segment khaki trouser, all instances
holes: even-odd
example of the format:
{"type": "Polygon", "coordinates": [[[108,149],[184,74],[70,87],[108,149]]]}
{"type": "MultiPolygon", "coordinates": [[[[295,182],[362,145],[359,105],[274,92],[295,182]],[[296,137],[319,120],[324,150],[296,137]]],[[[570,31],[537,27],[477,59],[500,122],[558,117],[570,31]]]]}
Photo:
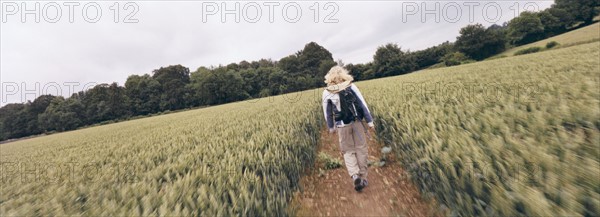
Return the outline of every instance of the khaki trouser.
{"type": "Polygon", "coordinates": [[[368,150],[364,126],[359,122],[352,122],[351,124],[341,127],[338,126],[337,131],[339,139],[340,144],[340,148],[343,155],[346,167],[350,176],[355,175],[359,175],[363,178],[367,179],[367,170],[368,150]]]}

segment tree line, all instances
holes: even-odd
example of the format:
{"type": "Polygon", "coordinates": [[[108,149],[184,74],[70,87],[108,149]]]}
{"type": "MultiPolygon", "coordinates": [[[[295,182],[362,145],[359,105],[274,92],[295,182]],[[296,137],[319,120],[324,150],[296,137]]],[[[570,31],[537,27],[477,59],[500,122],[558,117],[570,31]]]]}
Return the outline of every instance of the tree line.
{"type": "MultiPolygon", "coordinates": [[[[30,102],[8,104],[0,109],[0,141],[45,133],[71,130],[91,125],[104,123],[195,107],[208,106],[299,91],[323,86],[323,77],[331,67],[337,64],[343,65],[341,60],[336,63],[328,50],[314,42],[309,42],[302,50],[276,61],[265,59],[250,62],[246,61],[213,67],[200,67],[191,73],[189,68],[179,65],[173,65],[153,70],[151,74],[129,76],[123,87],[115,83],[97,85],[89,90],[78,92],[67,98],[61,96],[43,95],[30,102]]],[[[447,42],[418,51],[404,50],[396,44],[391,43],[378,47],[373,57],[373,61],[363,64],[350,64],[344,65],[358,81],[404,74],[437,65],[449,66],[474,61],[482,60],[514,46],[518,46],[566,32],[593,23],[593,18],[598,15],[598,0],[557,0],[551,7],[539,12],[524,12],[507,23],[485,27],[480,24],[469,25],[462,28],[455,42],[447,42]]]]}

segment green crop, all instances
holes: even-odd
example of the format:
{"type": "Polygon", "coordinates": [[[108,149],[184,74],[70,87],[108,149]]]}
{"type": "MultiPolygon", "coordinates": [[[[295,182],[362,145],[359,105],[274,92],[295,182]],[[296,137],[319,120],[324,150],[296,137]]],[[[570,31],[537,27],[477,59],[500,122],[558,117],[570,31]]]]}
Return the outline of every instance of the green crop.
{"type": "Polygon", "coordinates": [[[105,216],[161,215],[168,216],[194,215],[211,216],[277,216],[286,215],[287,202],[297,186],[302,169],[314,162],[319,129],[323,122],[322,114],[314,112],[321,108],[319,101],[315,100],[314,90],[275,97],[230,104],[124,122],[25,140],[1,145],[2,183],[0,198],[0,216],[66,215],[105,216]]]}
{"type": "Polygon", "coordinates": [[[394,149],[425,195],[435,195],[437,201],[451,208],[452,214],[466,216],[582,216],[597,216],[600,211],[600,106],[600,42],[586,44],[522,56],[485,61],[456,67],[428,70],[392,78],[367,81],[359,84],[375,117],[379,139],[394,149]]]}

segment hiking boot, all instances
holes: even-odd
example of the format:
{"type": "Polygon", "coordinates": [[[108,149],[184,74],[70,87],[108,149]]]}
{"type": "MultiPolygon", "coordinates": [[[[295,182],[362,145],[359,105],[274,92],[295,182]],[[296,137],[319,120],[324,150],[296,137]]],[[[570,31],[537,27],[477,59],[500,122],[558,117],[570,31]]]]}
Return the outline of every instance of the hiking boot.
{"type": "Polygon", "coordinates": [[[352,177],[354,181],[354,187],[356,191],[360,191],[364,188],[363,181],[359,176],[355,175],[352,176],[352,177]]]}
{"type": "Polygon", "coordinates": [[[363,188],[368,186],[368,182],[367,179],[362,179],[362,183],[361,183],[363,187],[363,188]]]}

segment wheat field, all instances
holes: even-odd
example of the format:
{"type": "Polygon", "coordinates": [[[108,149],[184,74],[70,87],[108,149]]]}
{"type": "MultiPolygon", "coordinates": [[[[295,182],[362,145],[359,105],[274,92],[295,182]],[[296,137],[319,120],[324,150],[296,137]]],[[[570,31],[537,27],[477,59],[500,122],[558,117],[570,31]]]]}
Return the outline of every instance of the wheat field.
{"type": "Polygon", "coordinates": [[[197,215],[204,216],[277,216],[286,215],[285,210],[292,191],[296,188],[302,169],[313,162],[322,115],[314,112],[320,105],[319,101],[314,101],[314,90],[286,95],[236,103],[124,122],[36,138],[0,145],[2,164],[2,185],[0,197],[0,215],[5,216],[63,215],[106,216],[138,216],[142,215],[181,216],[197,215]]]}
{"type": "Polygon", "coordinates": [[[450,208],[452,215],[473,216],[597,216],[600,212],[600,79],[600,42],[586,44],[533,54],[486,61],[455,67],[429,70],[398,77],[368,81],[359,84],[376,117],[379,139],[392,146],[426,196],[433,197],[450,208]]]}

